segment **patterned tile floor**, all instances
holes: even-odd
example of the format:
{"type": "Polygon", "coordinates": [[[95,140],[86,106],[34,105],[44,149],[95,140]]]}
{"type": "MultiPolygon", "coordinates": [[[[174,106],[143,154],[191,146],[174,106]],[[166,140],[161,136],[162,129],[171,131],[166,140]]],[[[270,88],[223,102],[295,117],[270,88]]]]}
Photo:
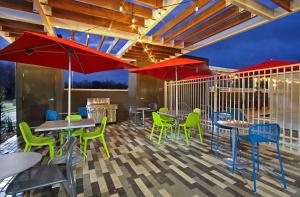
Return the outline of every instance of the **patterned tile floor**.
{"type": "MultiPolygon", "coordinates": [[[[282,152],[288,188],[286,191],[282,190],[281,181],[273,176],[267,169],[261,168],[257,183],[257,192],[255,195],[252,190],[252,181],[248,180],[245,174],[252,172],[250,167],[244,170],[244,173],[238,172],[233,176],[230,170],[224,164],[223,159],[230,154],[222,151],[220,159],[215,159],[215,153],[210,151],[209,146],[209,137],[206,135],[203,143],[199,143],[197,135],[192,137],[191,145],[187,146],[184,141],[178,141],[172,142],[167,139],[163,140],[161,145],[157,145],[157,135],[152,141],[148,140],[151,126],[149,122],[144,130],[135,128],[135,126],[126,122],[122,123],[108,125],[106,131],[106,139],[111,155],[111,159],[107,159],[100,142],[96,140],[91,141],[89,145],[88,156],[88,160],[74,169],[77,185],[77,196],[161,196],[165,197],[172,196],[218,196],[222,197],[241,196],[254,196],[275,197],[300,196],[300,157],[286,152],[282,152]]],[[[277,153],[271,148],[265,146],[261,151],[261,158],[263,163],[270,167],[278,169],[277,153]]],[[[17,137],[0,146],[0,148],[14,151],[18,151],[17,137]]],[[[56,185],[51,190],[52,196],[66,196],[65,190],[56,185]]],[[[48,190],[38,190],[31,192],[31,196],[50,196],[49,188],[48,190]]],[[[249,147],[246,145],[242,145],[243,152],[242,156],[249,159],[249,147]]],[[[0,196],[4,196],[4,189],[8,180],[1,180],[0,185],[2,192],[0,196]]],[[[228,147],[227,138],[223,137],[221,144],[228,147]]],[[[37,150],[45,155],[49,152],[45,149],[39,149],[37,150]]],[[[45,157],[43,163],[47,162],[47,157],[45,157]]]]}

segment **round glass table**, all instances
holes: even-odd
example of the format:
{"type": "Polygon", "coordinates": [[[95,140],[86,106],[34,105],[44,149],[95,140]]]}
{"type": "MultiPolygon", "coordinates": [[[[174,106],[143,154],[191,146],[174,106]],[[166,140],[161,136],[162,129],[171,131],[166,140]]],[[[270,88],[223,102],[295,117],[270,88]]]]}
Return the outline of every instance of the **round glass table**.
{"type": "Polygon", "coordinates": [[[32,152],[17,152],[15,153],[0,155],[0,162],[1,166],[0,175],[0,179],[8,177],[13,176],[30,168],[37,164],[40,160],[41,160],[42,156],[40,153],[32,152]]]}

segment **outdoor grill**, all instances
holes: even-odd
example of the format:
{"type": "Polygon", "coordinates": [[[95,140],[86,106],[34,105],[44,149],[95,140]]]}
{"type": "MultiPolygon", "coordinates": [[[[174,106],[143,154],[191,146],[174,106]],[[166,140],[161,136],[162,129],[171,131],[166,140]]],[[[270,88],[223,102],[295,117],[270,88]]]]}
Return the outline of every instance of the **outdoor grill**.
{"type": "Polygon", "coordinates": [[[110,98],[88,98],[87,101],[87,105],[88,117],[93,119],[95,122],[96,123],[100,123],[103,116],[106,116],[108,122],[116,122],[116,112],[118,108],[118,105],[116,104],[110,104],[110,98]]]}

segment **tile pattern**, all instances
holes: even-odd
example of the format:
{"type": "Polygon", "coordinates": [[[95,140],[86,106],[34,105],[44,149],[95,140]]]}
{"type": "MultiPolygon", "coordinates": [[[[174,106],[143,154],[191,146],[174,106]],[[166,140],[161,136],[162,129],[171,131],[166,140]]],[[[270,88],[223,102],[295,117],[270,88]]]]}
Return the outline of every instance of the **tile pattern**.
{"type": "MultiPolygon", "coordinates": [[[[221,151],[219,160],[215,158],[215,152],[209,150],[209,137],[205,135],[204,142],[200,143],[196,134],[192,137],[191,145],[187,146],[184,141],[177,140],[173,142],[167,139],[162,140],[162,144],[157,146],[157,137],[158,131],[152,141],[149,140],[149,136],[151,124],[147,121],[147,127],[143,130],[138,130],[133,124],[126,122],[122,123],[108,125],[106,131],[106,139],[111,155],[111,160],[107,158],[99,140],[90,141],[87,153],[88,157],[87,161],[82,164],[77,166],[74,170],[77,184],[77,196],[150,196],[162,196],[166,197],[171,196],[229,196],[281,196],[285,197],[290,196],[300,196],[300,157],[291,153],[282,152],[287,182],[288,189],[285,191],[281,189],[281,181],[273,176],[267,169],[262,167],[258,177],[257,186],[257,194],[252,193],[252,182],[247,178],[247,174],[251,173],[251,167],[232,175],[230,169],[227,168],[222,159],[231,155],[221,151]]],[[[278,169],[277,153],[271,147],[262,147],[261,159],[267,166],[278,169]]],[[[31,192],[32,196],[67,196],[64,190],[58,185],[48,189],[38,190],[31,192]]],[[[250,158],[249,145],[242,144],[243,158],[250,158]]],[[[228,146],[228,139],[221,136],[221,146],[228,146]]],[[[46,149],[38,149],[38,151],[48,155],[46,149]]],[[[16,139],[9,144],[16,144],[16,139]]],[[[47,162],[47,157],[45,157],[43,163],[47,162]]],[[[12,150],[19,150],[16,147],[12,150]]],[[[2,181],[0,186],[6,181],[2,181]]]]}

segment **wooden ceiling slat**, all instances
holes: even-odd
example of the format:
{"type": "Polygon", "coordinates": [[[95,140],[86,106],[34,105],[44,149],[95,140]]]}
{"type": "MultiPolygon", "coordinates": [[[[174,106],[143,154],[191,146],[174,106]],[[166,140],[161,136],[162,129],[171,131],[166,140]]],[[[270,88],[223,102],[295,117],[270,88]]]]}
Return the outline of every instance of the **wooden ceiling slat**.
{"type": "Polygon", "coordinates": [[[271,0],[271,1],[284,9],[289,12],[292,12],[291,8],[291,4],[290,0],[271,0]]]}
{"type": "MultiPolygon", "coordinates": [[[[155,53],[158,53],[171,55],[175,55],[175,52],[167,51],[160,51],[151,49],[147,49],[147,51],[155,53]]],[[[127,51],[139,52],[144,51],[144,49],[138,48],[132,48],[129,50],[127,51]]]]}
{"type": "MultiPolygon", "coordinates": [[[[63,0],[65,1],[57,0],[48,0],[48,4],[50,7],[59,8],[68,11],[70,11],[96,17],[116,21],[122,23],[128,24],[132,24],[132,16],[130,15],[115,11],[108,9],[107,9],[84,3],[71,0],[63,0]]],[[[134,18],[135,20],[135,24],[140,26],[144,26],[145,24],[144,18],[139,17],[135,16],[134,18]]]]}
{"type": "Polygon", "coordinates": [[[173,56],[173,55],[158,53],[152,53],[138,52],[128,51],[130,52],[126,52],[125,55],[129,55],[144,56],[149,56],[150,54],[154,56],[167,57],[173,56]]]}
{"type": "Polygon", "coordinates": [[[111,52],[113,49],[117,44],[120,40],[121,39],[115,38],[108,49],[107,49],[106,53],[109,53],[107,54],[111,53],[111,52]]]}
{"type": "Polygon", "coordinates": [[[163,6],[163,0],[136,0],[136,1],[152,7],[158,8],[162,8],[163,6]]]}
{"type": "Polygon", "coordinates": [[[0,25],[14,28],[19,29],[25,31],[32,31],[41,33],[44,32],[44,27],[41,25],[29,23],[14,20],[4,19],[0,18],[0,25]]]}
{"type": "Polygon", "coordinates": [[[191,20],[184,24],[179,28],[174,31],[163,39],[165,44],[169,42],[175,38],[176,37],[185,32],[196,25],[202,22],[206,19],[212,16],[220,11],[225,8],[226,5],[225,0],[220,0],[210,7],[198,15],[191,19],[191,20]]]}
{"type": "Polygon", "coordinates": [[[142,48],[144,49],[146,47],[150,49],[161,51],[169,51],[179,53],[181,52],[181,49],[168,47],[164,46],[155,45],[149,44],[145,44],[143,45],[139,43],[138,43],[134,46],[132,47],[142,48]]]}
{"type": "Polygon", "coordinates": [[[15,9],[21,11],[28,12],[32,12],[33,10],[33,5],[32,3],[21,0],[13,0],[15,1],[7,0],[1,0],[0,3],[0,7],[7,7],[5,8],[15,9]]]}
{"type": "Polygon", "coordinates": [[[47,29],[49,35],[54,36],[55,36],[55,33],[51,23],[48,17],[45,13],[46,13],[45,7],[41,5],[40,1],[38,0],[33,0],[35,6],[39,13],[40,18],[41,18],[44,25],[47,29]]]}
{"type": "Polygon", "coordinates": [[[106,38],[107,37],[102,35],[100,41],[99,39],[99,43],[97,49],[98,51],[102,49],[101,48],[106,38]]]}
{"type": "Polygon", "coordinates": [[[180,14],[169,21],[161,28],[156,32],[153,35],[153,39],[154,41],[158,41],[162,35],[183,21],[190,16],[195,13],[195,9],[196,5],[195,5],[197,2],[197,5],[200,9],[201,8],[208,4],[211,0],[196,0],[198,1],[195,3],[193,3],[184,9],[180,14]]]}
{"type": "Polygon", "coordinates": [[[117,21],[112,22],[109,20],[91,16],[83,14],[71,12],[72,11],[66,11],[61,9],[55,8],[53,8],[52,11],[52,17],[54,17],[62,19],[66,19],[74,21],[98,26],[103,27],[109,28],[111,24],[111,29],[113,29],[128,32],[133,33],[137,33],[137,31],[136,29],[132,29],[130,26],[123,23],[115,22],[117,21]]]}
{"type": "Polygon", "coordinates": [[[187,33],[189,34],[184,34],[184,35],[174,42],[175,46],[179,45],[186,40],[198,35],[199,34],[200,34],[204,31],[223,21],[225,21],[230,18],[238,14],[239,12],[239,8],[236,6],[231,6],[227,9],[226,7],[225,9],[222,13],[218,13],[215,15],[209,20],[197,27],[192,30],[194,31],[187,33]]]}
{"type": "Polygon", "coordinates": [[[104,7],[115,10],[119,11],[121,5],[124,13],[134,14],[134,15],[142,17],[151,19],[153,18],[153,14],[152,9],[147,8],[136,4],[121,0],[80,0],[83,2],[95,5],[100,7],[104,7]]]}
{"type": "Polygon", "coordinates": [[[243,11],[238,15],[226,21],[214,26],[213,28],[209,29],[191,40],[192,41],[188,41],[185,44],[186,47],[192,46],[192,45],[201,41],[207,38],[217,34],[228,29],[240,24],[252,18],[251,13],[247,11],[243,11]]]}

